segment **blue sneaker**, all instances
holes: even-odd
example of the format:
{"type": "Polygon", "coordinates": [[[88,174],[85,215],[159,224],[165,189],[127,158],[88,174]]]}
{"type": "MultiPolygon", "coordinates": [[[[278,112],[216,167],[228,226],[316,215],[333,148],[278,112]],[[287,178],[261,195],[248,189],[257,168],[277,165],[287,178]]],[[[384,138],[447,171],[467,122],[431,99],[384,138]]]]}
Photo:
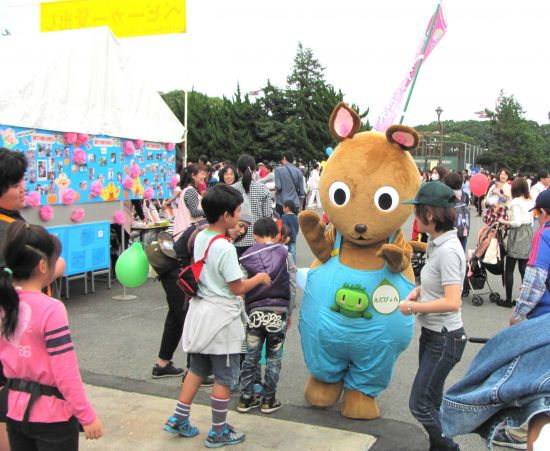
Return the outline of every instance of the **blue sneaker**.
{"type": "Polygon", "coordinates": [[[166,422],[163,428],[165,431],[175,435],[179,435],[185,437],[193,437],[199,434],[199,429],[191,425],[188,418],[183,421],[184,422],[180,422],[172,415],[166,422]]]}
{"type": "Polygon", "coordinates": [[[207,448],[218,448],[227,445],[233,445],[238,444],[244,441],[246,436],[245,433],[237,431],[231,426],[228,424],[226,424],[222,434],[220,434],[213,430],[210,431],[204,443],[207,448]]]}

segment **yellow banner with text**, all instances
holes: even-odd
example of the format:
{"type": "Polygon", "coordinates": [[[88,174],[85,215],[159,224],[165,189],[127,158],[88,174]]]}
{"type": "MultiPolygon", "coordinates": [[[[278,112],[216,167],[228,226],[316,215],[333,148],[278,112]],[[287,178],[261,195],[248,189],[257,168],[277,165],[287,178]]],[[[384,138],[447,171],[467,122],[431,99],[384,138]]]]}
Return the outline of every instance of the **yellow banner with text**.
{"type": "Polygon", "coordinates": [[[117,37],[127,37],[159,34],[186,33],[186,0],[164,0],[160,1],[148,0],[66,0],[64,1],[44,2],[40,4],[40,28],[42,32],[94,27],[103,26],[108,26],[117,37]]]}

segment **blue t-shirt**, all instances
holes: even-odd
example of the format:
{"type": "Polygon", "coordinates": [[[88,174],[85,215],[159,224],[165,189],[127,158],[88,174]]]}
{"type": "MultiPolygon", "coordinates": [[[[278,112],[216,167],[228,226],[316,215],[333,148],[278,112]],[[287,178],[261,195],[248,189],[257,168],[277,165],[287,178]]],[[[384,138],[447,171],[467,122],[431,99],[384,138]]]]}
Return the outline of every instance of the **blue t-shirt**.
{"type": "Polygon", "coordinates": [[[290,239],[289,243],[295,243],[299,229],[298,216],[292,213],[284,213],[281,217],[282,223],[286,225],[290,232],[290,239]]]}

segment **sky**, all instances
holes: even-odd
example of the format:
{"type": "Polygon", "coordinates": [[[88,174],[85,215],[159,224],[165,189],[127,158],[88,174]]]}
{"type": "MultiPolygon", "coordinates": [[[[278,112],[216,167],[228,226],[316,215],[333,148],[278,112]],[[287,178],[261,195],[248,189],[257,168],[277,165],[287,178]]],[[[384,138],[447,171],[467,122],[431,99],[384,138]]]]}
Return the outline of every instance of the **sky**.
{"type": "MultiPolygon", "coordinates": [[[[156,90],[165,92],[175,89],[200,91],[211,96],[233,96],[239,83],[243,92],[254,91],[265,85],[268,78],[275,86],[284,87],[291,71],[299,42],[310,49],[325,69],[325,80],[344,93],[346,102],[357,104],[363,110],[370,109],[368,119],[374,123],[407,73],[422,40],[424,31],[437,5],[437,0],[270,0],[187,0],[187,33],[120,39],[121,47],[140,62],[143,72],[156,90]]],[[[443,6],[448,27],[446,34],[421,68],[404,122],[410,126],[437,121],[436,107],[443,108],[441,120],[460,120],[479,119],[474,113],[485,108],[494,109],[500,90],[515,97],[525,110],[525,117],[541,124],[549,123],[550,37],[550,0],[444,0],[443,6]]],[[[7,27],[13,35],[39,33],[39,6],[36,0],[0,0],[0,29],[7,27]]],[[[9,45],[9,39],[0,39],[0,46],[9,45]]]]}

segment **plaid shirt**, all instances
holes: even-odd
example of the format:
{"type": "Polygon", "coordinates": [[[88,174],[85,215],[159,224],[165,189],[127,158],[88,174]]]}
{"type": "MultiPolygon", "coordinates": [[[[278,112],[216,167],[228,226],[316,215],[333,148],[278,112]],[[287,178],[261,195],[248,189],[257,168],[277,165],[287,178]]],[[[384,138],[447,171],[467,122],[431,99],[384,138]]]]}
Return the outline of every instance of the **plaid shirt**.
{"type": "Polygon", "coordinates": [[[505,207],[492,207],[487,209],[486,213],[483,218],[483,222],[489,226],[491,226],[497,222],[501,218],[506,220],[508,219],[507,210],[505,207]]]}
{"type": "Polygon", "coordinates": [[[549,271],[533,265],[528,265],[525,272],[519,298],[518,299],[513,314],[514,319],[520,321],[525,319],[527,315],[536,305],[543,296],[546,289],[546,282],[549,271]]]}
{"type": "MultiPolygon", "coordinates": [[[[264,185],[255,181],[251,181],[250,187],[248,195],[246,194],[241,181],[239,181],[231,186],[244,195],[247,195],[250,203],[251,211],[254,222],[263,217],[272,217],[272,211],[270,193],[267,187],[264,185]]],[[[248,229],[246,235],[235,245],[238,247],[249,247],[255,243],[253,236],[253,223],[248,229]]]]}

